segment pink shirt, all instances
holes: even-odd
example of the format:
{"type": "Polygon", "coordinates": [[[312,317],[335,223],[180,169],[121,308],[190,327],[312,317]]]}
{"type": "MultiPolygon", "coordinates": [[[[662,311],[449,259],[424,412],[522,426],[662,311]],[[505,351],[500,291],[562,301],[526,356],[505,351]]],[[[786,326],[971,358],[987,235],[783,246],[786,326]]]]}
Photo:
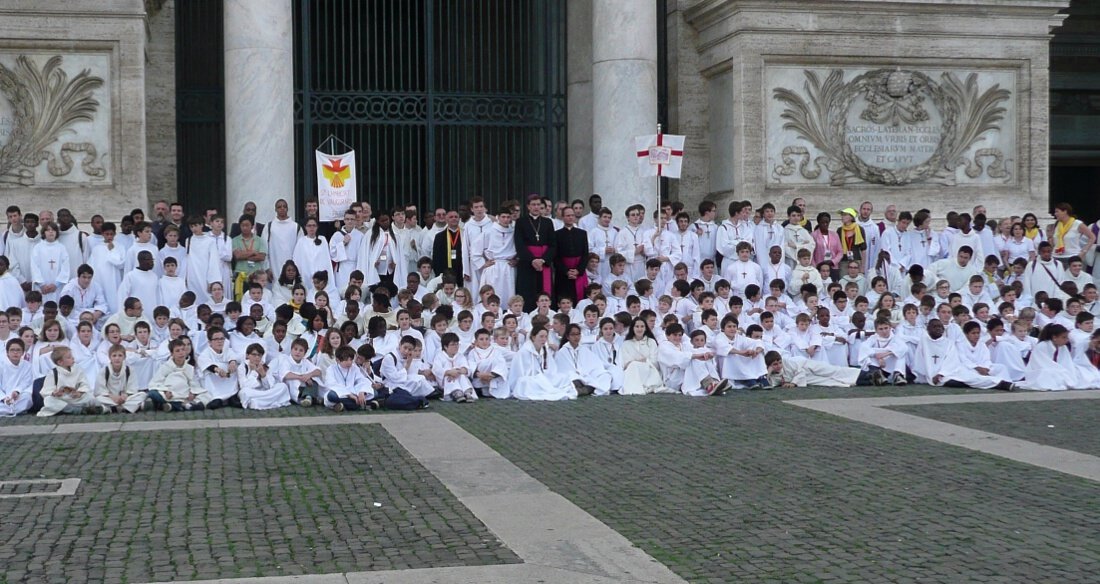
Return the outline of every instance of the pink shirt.
{"type": "Polygon", "coordinates": [[[816,229],[811,233],[816,245],[812,258],[815,266],[826,260],[826,251],[830,252],[827,260],[832,262],[834,268],[839,268],[839,261],[842,255],[840,240],[836,232],[831,231],[826,234],[822,234],[820,230],[816,229]]]}

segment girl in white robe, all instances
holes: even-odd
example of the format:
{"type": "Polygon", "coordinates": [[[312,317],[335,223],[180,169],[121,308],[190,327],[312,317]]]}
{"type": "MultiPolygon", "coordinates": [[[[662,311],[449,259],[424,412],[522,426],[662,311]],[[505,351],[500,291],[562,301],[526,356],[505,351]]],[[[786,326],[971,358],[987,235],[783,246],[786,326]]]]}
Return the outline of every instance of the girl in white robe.
{"type": "Polygon", "coordinates": [[[58,300],[60,291],[70,279],[69,253],[66,249],[57,239],[59,231],[57,225],[52,223],[48,223],[43,227],[42,239],[31,251],[30,279],[34,289],[39,290],[42,294],[43,303],[58,300]]]}
{"type": "Polygon", "coordinates": [[[534,326],[528,340],[513,358],[508,377],[510,396],[522,400],[549,400],[577,399],[577,392],[568,374],[559,370],[552,351],[547,345],[548,331],[540,326],[534,326]]]}
{"type": "Polygon", "coordinates": [[[589,349],[590,345],[580,345],[581,333],[580,326],[575,324],[566,325],[565,340],[555,355],[559,371],[569,376],[574,385],[589,386],[593,395],[604,396],[611,394],[612,377],[602,366],[595,354],[589,349]]]}
{"type": "Polygon", "coordinates": [[[1008,379],[1008,372],[1006,368],[993,362],[988,346],[981,338],[982,331],[979,322],[972,321],[964,324],[964,337],[956,342],[956,347],[960,362],[966,367],[985,377],[993,377],[997,383],[1008,379]],[[987,369],[989,373],[983,375],[977,368],[987,369]]]}
{"type": "Polygon", "coordinates": [[[512,265],[517,255],[514,238],[514,228],[510,214],[501,212],[497,217],[497,221],[485,228],[482,235],[479,239],[480,253],[473,255],[475,269],[481,270],[480,280],[483,285],[487,284],[492,286],[495,294],[502,300],[509,300],[515,293],[516,268],[512,265]]]}
{"type": "Polygon", "coordinates": [[[963,386],[981,389],[1011,389],[1011,383],[1004,380],[982,375],[962,361],[957,343],[945,335],[942,323],[938,320],[933,320],[927,325],[926,332],[919,338],[917,353],[913,359],[913,370],[917,383],[936,385],[963,386]]]}
{"type": "Polygon", "coordinates": [[[674,393],[667,387],[658,367],[658,355],[659,345],[645,319],[635,318],[619,350],[617,364],[624,369],[623,395],[642,395],[652,393],[674,393]]]}
{"type": "Polygon", "coordinates": [[[610,391],[614,393],[621,393],[624,385],[625,372],[618,364],[618,354],[621,341],[615,333],[615,321],[610,318],[603,318],[600,323],[600,336],[594,344],[590,345],[591,352],[596,357],[603,368],[611,377],[610,391]]]}
{"type": "Polygon", "coordinates": [[[15,343],[10,340],[6,347],[6,356],[0,356],[0,416],[6,417],[18,415],[25,412],[33,405],[33,384],[34,380],[33,367],[30,362],[24,358],[24,346],[23,342],[15,343]]]}
{"type": "Polygon", "coordinates": [[[357,269],[363,272],[364,276],[363,287],[368,288],[382,281],[380,275],[388,275],[392,277],[392,282],[399,287],[404,287],[407,277],[407,262],[403,261],[403,252],[399,246],[399,240],[392,230],[383,228],[383,224],[388,226],[389,220],[388,215],[383,214],[379,217],[385,217],[385,221],[376,221],[370,232],[362,238],[358,255],[357,269]]]}
{"type": "Polygon", "coordinates": [[[293,259],[304,281],[309,281],[316,272],[323,271],[328,274],[327,282],[334,283],[335,279],[327,239],[317,234],[318,223],[315,218],[310,217],[305,223],[305,235],[297,240],[293,252],[293,259]]]}
{"type": "Polygon", "coordinates": [[[238,371],[239,387],[239,398],[243,409],[273,409],[290,405],[291,397],[288,385],[277,380],[273,370],[264,364],[264,347],[258,343],[253,343],[246,348],[246,361],[238,371]]]}
{"type": "Polygon", "coordinates": [[[83,371],[91,388],[95,390],[95,383],[96,373],[100,366],[97,354],[98,344],[94,341],[93,326],[86,322],[81,322],[77,327],[77,333],[76,338],[71,339],[69,344],[75,363],[74,367],[83,371]]]}
{"type": "Polygon", "coordinates": [[[1052,391],[1086,389],[1100,389],[1100,371],[1084,357],[1074,358],[1069,339],[1068,329],[1061,325],[1052,324],[1045,327],[1040,334],[1039,341],[1032,351],[1028,362],[1024,380],[1018,384],[1019,388],[1041,391],[1052,391]]]}

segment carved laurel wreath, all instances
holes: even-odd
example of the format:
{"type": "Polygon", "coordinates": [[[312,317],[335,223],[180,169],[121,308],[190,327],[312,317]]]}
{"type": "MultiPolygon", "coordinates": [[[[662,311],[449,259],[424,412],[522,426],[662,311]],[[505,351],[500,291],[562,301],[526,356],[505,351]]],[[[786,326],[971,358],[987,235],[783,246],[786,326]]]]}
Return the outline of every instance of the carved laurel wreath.
{"type": "Polygon", "coordinates": [[[799,169],[806,178],[817,179],[823,166],[831,171],[831,183],[841,185],[851,173],[866,182],[895,186],[922,181],[934,176],[953,174],[958,166],[965,165],[970,178],[980,175],[982,167],[978,158],[992,156],[995,161],[986,169],[992,178],[1007,176],[1002,152],[995,149],[982,149],[972,161],[963,155],[986,131],[999,129],[1007,110],[999,104],[1010,97],[1010,92],[996,85],[979,94],[976,74],[970,74],[964,83],[951,72],[942,73],[940,84],[921,72],[878,69],[861,74],[849,82],[843,82],[843,70],[832,70],[822,83],[815,72],[806,69],[804,89],[807,99],[787,88],[775,88],[773,97],[787,106],[781,116],[785,121],[782,129],[796,132],[798,137],[812,143],[822,155],[810,162],[810,152],[803,147],[789,146],[782,151],[783,164],[774,170],[779,175],[794,174],[794,161],[790,155],[804,156],[799,169]],[[863,94],[873,105],[863,116],[879,122],[881,116],[901,116],[908,121],[921,120],[920,101],[925,93],[942,116],[941,140],[931,157],[919,165],[898,169],[889,169],[873,166],[856,156],[847,142],[845,128],[849,110],[854,100],[863,94]],[[908,103],[884,104],[885,92],[899,98],[908,93],[908,103]],[[898,75],[911,81],[910,87],[897,87],[898,75]]]}
{"type": "Polygon", "coordinates": [[[73,162],[69,152],[83,152],[82,170],[90,177],[103,177],[107,172],[96,163],[98,154],[93,143],[62,143],[57,156],[50,148],[64,130],[79,121],[92,121],[100,103],[92,97],[93,92],[103,85],[103,79],[92,76],[86,68],[70,80],[66,72],[60,68],[62,57],[52,56],[40,70],[25,56],[19,56],[12,70],[0,64],[0,92],[6,96],[12,105],[14,126],[7,143],[0,148],[0,178],[6,175],[15,176],[14,182],[24,185],[33,184],[33,168],[46,161],[48,170],[52,176],[64,176],[71,171],[73,162]]]}

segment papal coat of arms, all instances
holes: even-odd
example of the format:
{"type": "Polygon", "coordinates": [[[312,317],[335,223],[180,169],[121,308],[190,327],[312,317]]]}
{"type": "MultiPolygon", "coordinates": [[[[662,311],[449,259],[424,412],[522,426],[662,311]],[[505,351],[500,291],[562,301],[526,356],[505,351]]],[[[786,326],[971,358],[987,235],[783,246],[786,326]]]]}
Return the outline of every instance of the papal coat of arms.
{"type": "Polygon", "coordinates": [[[978,75],[971,73],[964,82],[951,72],[943,72],[938,81],[921,72],[896,68],[867,71],[845,83],[843,70],[831,70],[823,81],[815,71],[806,70],[802,94],[787,88],[774,88],[773,98],[784,104],[782,130],[793,132],[814,147],[817,157],[806,146],[791,144],[783,148],[780,162],[771,171],[777,181],[796,172],[806,179],[816,179],[825,171],[829,172],[828,181],[835,186],[859,182],[896,186],[928,181],[953,184],[956,170],[963,166],[968,177],[975,178],[983,174],[998,179],[1010,176],[1003,152],[996,148],[982,148],[968,156],[969,149],[987,132],[998,131],[1006,113],[1003,103],[1010,98],[1010,92],[996,84],[984,91],[978,90],[978,75]]]}

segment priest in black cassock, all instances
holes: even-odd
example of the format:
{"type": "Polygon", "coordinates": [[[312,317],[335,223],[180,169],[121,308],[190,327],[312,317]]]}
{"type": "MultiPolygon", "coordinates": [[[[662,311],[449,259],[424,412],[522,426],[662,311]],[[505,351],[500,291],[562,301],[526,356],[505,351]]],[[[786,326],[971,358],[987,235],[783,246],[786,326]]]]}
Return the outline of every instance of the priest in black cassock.
{"type": "Polygon", "coordinates": [[[515,245],[518,261],[516,272],[517,277],[515,289],[517,295],[524,297],[525,311],[533,311],[536,307],[537,295],[542,292],[553,295],[552,278],[556,245],[554,226],[552,220],[542,216],[542,198],[533,194],[527,198],[527,213],[515,221],[515,245]]]}
{"type": "Polygon", "coordinates": [[[575,306],[579,300],[584,297],[584,291],[588,284],[586,273],[586,268],[584,264],[589,252],[587,231],[575,226],[576,220],[575,213],[571,207],[565,207],[562,214],[563,227],[556,231],[556,236],[555,291],[554,299],[555,303],[562,298],[570,298],[575,306]]]}
{"type": "Polygon", "coordinates": [[[433,271],[437,274],[442,274],[449,271],[455,276],[457,285],[461,286],[463,282],[462,246],[465,244],[460,226],[460,217],[457,211],[449,211],[446,216],[447,227],[436,235],[433,242],[432,261],[433,271]]]}

